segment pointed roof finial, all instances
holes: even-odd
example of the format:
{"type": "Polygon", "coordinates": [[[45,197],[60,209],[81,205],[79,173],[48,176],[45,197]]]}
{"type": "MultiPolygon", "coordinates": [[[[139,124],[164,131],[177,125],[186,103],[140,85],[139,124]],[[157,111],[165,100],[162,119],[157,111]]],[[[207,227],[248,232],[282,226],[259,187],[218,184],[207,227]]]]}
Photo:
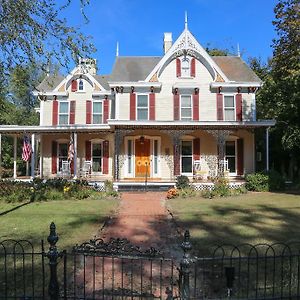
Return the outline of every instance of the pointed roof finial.
{"type": "Polygon", "coordinates": [[[187,11],[185,11],[185,28],[187,31],[188,27],[188,20],[187,11]]]}
{"type": "Polygon", "coordinates": [[[116,57],[120,56],[119,55],[119,42],[117,42],[116,49],[116,57]]]}
{"type": "Polygon", "coordinates": [[[240,50],[239,43],[237,43],[237,56],[240,57],[241,55],[240,54],[240,50]]]}

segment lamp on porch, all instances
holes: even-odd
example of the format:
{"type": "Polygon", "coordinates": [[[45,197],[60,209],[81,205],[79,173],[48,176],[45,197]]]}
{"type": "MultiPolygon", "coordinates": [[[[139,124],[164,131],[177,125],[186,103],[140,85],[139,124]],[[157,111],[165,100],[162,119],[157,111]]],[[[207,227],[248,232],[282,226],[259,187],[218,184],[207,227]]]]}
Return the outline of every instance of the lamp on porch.
{"type": "Polygon", "coordinates": [[[141,145],[142,144],[143,145],[145,141],[145,138],[142,134],[139,139],[141,145]]]}

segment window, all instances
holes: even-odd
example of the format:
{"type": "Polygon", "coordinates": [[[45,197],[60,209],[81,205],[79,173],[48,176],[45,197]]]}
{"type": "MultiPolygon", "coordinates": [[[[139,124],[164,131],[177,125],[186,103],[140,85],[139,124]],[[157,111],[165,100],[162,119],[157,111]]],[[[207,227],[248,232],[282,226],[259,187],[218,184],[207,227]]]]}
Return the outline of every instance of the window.
{"type": "Polygon", "coordinates": [[[187,121],[192,120],[192,99],[191,95],[181,95],[181,108],[180,106],[181,112],[181,120],[187,121]]]}
{"type": "Polygon", "coordinates": [[[153,143],[153,171],[154,175],[157,175],[158,173],[158,140],[154,140],[153,143]]]}
{"type": "Polygon", "coordinates": [[[64,125],[69,123],[69,102],[65,101],[60,101],[59,104],[59,123],[60,125],[64,125]]]}
{"type": "Polygon", "coordinates": [[[68,143],[59,143],[58,146],[58,167],[59,165],[58,170],[62,171],[61,170],[62,166],[62,161],[67,161],[68,159],[68,143]]]}
{"type": "Polygon", "coordinates": [[[102,143],[93,143],[92,146],[92,172],[95,173],[102,173],[102,143]]]}
{"type": "Polygon", "coordinates": [[[84,91],[84,83],[82,79],[79,80],[78,89],[80,91],[84,91]]]}
{"type": "Polygon", "coordinates": [[[137,120],[148,120],[148,109],[149,111],[148,104],[148,95],[137,95],[137,120]]]}
{"type": "Polygon", "coordinates": [[[234,100],[234,96],[224,96],[224,120],[227,121],[235,121],[235,109],[234,100]]]}
{"type": "Polygon", "coordinates": [[[228,162],[228,168],[230,173],[235,173],[236,171],[236,152],[235,141],[226,141],[225,148],[225,158],[228,162]]]}
{"type": "Polygon", "coordinates": [[[94,101],[93,104],[92,122],[94,124],[99,124],[103,123],[103,115],[102,110],[103,112],[102,102],[100,101],[94,101]]]}
{"type": "Polygon", "coordinates": [[[193,171],[193,152],[192,141],[182,141],[181,144],[181,173],[186,174],[191,174],[193,171]]]}
{"type": "Polygon", "coordinates": [[[189,77],[191,76],[190,67],[190,59],[186,57],[183,57],[181,61],[181,77],[189,77]]]}

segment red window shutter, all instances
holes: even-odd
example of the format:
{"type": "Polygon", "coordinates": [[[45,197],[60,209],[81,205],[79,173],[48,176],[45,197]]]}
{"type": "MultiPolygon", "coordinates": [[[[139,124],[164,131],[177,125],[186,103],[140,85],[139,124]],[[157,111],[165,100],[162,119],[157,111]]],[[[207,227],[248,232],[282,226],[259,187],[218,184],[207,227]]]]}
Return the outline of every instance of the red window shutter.
{"type": "Polygon", "coordinates": [[[109,100],[107,99],[106,98],[103,102],[103,123],[107,123],[107,121],[109,118],[109,100]]]}
{"type": "Polygon", "coordinates": [[[75,124],[75,114],[76,102],[74,101],[70,101],[70,119],[69,124],[75,124]]]}
{"type": "Polygon", "coordinates": [[[193,141],[193,159],[196,160],[200,160],[200,138],[195,138],[193,141]]]}
{"type": "Polygon", "coordinates": [[[105,140],[103,143],[103,174],[108,174],[109,168],[109,141],[105,140]]]}
{"type": "Polygon", "coordinates": [[[174,94],[174,120],[179,120],[180,118],[179,110],[180,108],[180,97],[178,93],[176,94],[174,94]]]}
{"type": "Polygon", "coordinates": [[[174,145],[174,174],[175,176],[180,175],[180,146],[178,145],[174,145]]]}
{"type": "Polygon", "coordinates": [[[86,141],[85,144],[85,157],[86,161],[90,161],[91,159],[91,143],[90,141],[86,141]]]}
{"type": "Polygon", "coordinates": [[[217,95],[217,120],[223,120],[223,95],[219,93],[217,95]]]}
{"type": "Polygon", "coordinates": [[[76,92],[77,90],[77,80],[72,80],[71,86],[71,90],[72,92],[76,92]]]}
{"type": "Polygon", "coordinates": [[[243,175],[244,171],[244,144],[243,139],[238,139],[237,142],[237,175],[243,175]]]}
{"type": "Polygon", "coordinates": [[[176,60],[176,75],[177,77],[181,77],[181,61],[178,57],[176,60]]]}
{"type": "Polygon", "coordinates": [[[199,93],[195,94],[193,94],[193,119],[194,121],[198,121],[199,119],[199,93]]]}
{"type": "Polygon", "coordinates": [[[195,58],[192,58],[191,61],[191,77],[195,77],[196,73],[196,62],[195,58]]]}
{"type": "Polygon", "coordinates": [[[155,120],[155,93],[150,93],[149,96],[149,120],[155,120]]]}
{"type": "Polygon", "coordinates": [[[130,93],[130,120],[136,120],[136,94],[134,93],[130,93]]]}
{"type": "Polygon", "coordinates": [[[57,143],[56,141],[52,141],[52,162],[51,164],[52,174],[56,174],[57,172],[57,143]]]}
{"type": "Polygon", "coordinates": [[[236,94],[236,121],[242,121],[242,95],[243,94],[240,93],[236,94]]]}
{"type": "Polygon", "coordinates": [[[91,124],[92,112],[92,101],[88,100],[86,102],[86,124],[91,124]]]}
{"type": "Polygon", "coordinates": [[[58,101],[56,100],[53,101],[52,116],[52,125],[57,125],[58,123],[58,101]]]}

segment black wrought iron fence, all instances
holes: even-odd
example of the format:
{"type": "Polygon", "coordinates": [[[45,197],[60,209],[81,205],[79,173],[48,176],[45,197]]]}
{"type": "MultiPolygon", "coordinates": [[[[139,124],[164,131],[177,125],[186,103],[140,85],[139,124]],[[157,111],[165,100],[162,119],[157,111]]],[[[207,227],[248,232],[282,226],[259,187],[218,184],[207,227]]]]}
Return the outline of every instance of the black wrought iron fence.
{"type": "Polygon", "coordinates": [[[136,246],[132,245],[125,239],[112,239],[108,241],[97,239],[73,247],[72,251],[59,251],[56,246],[58,239],[54,223],[50,227],[50,234],[48,238],[49,250],[45,251],[43,241],[39,249],[34,249],[33,245],[27,241],[6,240],[0,243],[0,299],[117,299],[164,299],[168,300],[177,299],[300,299],[300,243],[267,245],[263,244],[254,246],[246,244],[238,246],[225,245],[217,247],[209,257],[196,257],[193,253],[189,232],[186,231],[182,245],[183,255],[181,259],[166,257],[160,252],[153,248],[143,250],[136,246]]]}

